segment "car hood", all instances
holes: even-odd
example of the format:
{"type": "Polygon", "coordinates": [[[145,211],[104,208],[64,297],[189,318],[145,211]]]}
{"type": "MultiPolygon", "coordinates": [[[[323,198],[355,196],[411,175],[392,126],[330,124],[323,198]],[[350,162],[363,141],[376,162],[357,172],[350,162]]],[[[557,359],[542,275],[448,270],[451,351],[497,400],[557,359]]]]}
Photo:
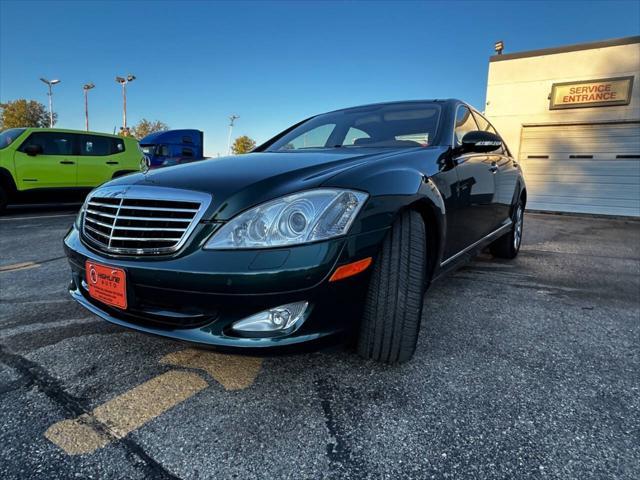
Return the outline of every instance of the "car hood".
{"type": "Polygon", "coordinates": [[[317,187],[333,176],[345,170],[373,159],[398,154],[398,150],[359,148],[354,150],[303,152],[263,152],[212,159],[130,175],[112,181],[105,185],[143,185],[191,190],[212,194],[212,202],[207,217],[216,220],[226,220],[245,209],[271,199],[294,192],[317,187]]]}

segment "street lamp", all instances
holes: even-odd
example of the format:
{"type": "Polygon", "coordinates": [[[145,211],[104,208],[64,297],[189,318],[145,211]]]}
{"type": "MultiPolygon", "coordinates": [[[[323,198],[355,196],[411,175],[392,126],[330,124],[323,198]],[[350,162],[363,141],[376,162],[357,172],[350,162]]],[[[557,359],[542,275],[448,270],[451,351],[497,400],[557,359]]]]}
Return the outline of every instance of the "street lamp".
{"type": "Polygon", "coordinates": [[[494,48],[495,52],[499,55],[502,55],[502,53],[504,49],[504,42],[502,41],[497,41],[496,43],[495,41],[494,48]]]}
{"type": "Polygon", "coordinates": [[[230,121],[229,127],[228,142],[228,154],[231,154],[231,139],[232,131],[234,124],[235,120],[241,118],[237,115],[234,114],[229,117],[230,121]]]}
{"type": "Polygon", "coordinates": [[[88,92],[89,90],[94,88],[96,86],[92,83],[88,83],[84,85],[83,86],[84,97],[85,105],[85,125],[86,131],[89,131],[89,125],[88,104],[88,92]]]}
{"type": "Polygon", "coordinates": [[[49,107],[50,124],[50,128],[54,127],[53,126],[53,120],[52,99],[52,86],[57,84],[61,81],[57,79],[52,80],[48,80],[44,78],[40,78],[40,80],[44,83],[48,85],[49,107]]]}
{"type": "Polygon", "coordinates": [[[122,85],[123,103],[123,128],[125,131],[127,127],[126,116],[126,85],[137,78],[133,75],[130,74],[125,77],[116,76],[115,79],[116,82],[122,85]]]}

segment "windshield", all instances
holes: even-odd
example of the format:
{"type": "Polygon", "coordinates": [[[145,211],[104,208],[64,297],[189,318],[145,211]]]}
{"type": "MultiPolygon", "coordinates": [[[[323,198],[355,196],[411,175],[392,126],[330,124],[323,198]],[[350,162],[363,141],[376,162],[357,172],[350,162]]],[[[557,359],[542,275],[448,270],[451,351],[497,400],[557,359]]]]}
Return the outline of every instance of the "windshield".
{"type": "Polygon", "coordinates": [[[407,102],[346,109],[317,116],[299,126],[276,141],[265,150],[274,152],[363,147],[376,148],[411,148],[428,146],[435,136],[440,116],[440,107],[437,103],[423,102],[407,102]]]}
{"type": "Polygon", "coordinates": [[[3,130],[0,134],[0,149],[3,149],[10,145],[10,144],[26,130],[25,128],[13,128],[11,129],[3,130]]]}

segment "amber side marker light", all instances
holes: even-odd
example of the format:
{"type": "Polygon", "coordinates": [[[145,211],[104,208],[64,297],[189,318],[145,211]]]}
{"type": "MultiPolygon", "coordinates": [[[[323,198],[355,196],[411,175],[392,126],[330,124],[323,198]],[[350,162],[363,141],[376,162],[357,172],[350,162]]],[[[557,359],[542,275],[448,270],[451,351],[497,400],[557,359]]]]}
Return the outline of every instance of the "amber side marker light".
{"type": "Polygon", "coordinates": [[[331,282],[341,280],[352,276],[362,272],[370,266],[373,258],[369,257],[364,259],[338,267],[328,281],[331,282]]]}

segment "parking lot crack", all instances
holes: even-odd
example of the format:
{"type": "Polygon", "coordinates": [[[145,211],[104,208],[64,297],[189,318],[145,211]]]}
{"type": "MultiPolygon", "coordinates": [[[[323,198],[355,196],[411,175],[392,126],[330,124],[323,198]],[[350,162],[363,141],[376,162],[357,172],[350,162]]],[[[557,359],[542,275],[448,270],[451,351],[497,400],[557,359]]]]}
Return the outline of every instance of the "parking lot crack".
{"type": "MultiPolygon", "coordinates": [[[[134,455],[140,459],[144,465],[145,477],[164,480],[178,480],[180,479],[168,471],[159,463],[146,453],[142,447],[129,438],[119,438],[106,426],[89,415],[90,409],[84,400],[67,393],[64,389],[60,381],[51,375],[39,364],[9,350],[4,346],[0,344],[0,361],[18,373],[25,379],[24,383],[25,387],[35,386],[44,394],[70,416],[79,417],[100,436],[108,437],[111,441],[118,441],[127,451],[130,455],[134,455]]],[[[136,466],[140,462],[131,462],[136,466]]]]}
{"type": "Polygon", "coordinates": [[[332,403],[332,399],[334,388],[326,378],[319,378],[314,383],[317,395],[318,395],[324,416],[327,430],[332,441],[327,444],[327,456],[332,467],[332,471],[330,476],[342,477],[345,473],[364,475],[364,467],[353,456],[345,437],[345,435],[336,417],[332,403]]]}

